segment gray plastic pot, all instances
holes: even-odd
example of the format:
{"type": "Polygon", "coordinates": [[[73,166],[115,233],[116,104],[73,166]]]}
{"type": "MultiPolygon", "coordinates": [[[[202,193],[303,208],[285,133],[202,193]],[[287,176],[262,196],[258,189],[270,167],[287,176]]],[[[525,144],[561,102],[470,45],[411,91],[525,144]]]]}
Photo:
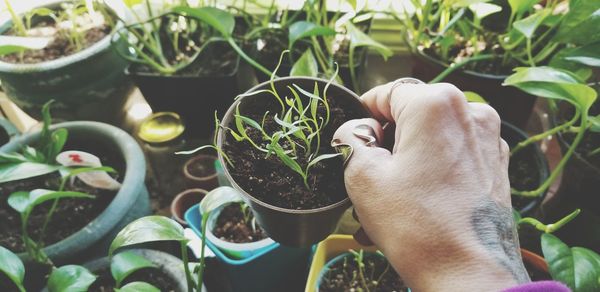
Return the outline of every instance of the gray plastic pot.
{"type": "MultiPolygon", "coordinates": [[[[120,56],[116,50],[127,51],[127,43],[116,35],[111,34],[89,47],[74,54],[50,61],[32,64],[15,64],[0,61],[0,78],[3,90],[10,99],[28,114],[39,120],[41,107],[48,101],[54,98],[53,115],[56,119],[66,120],[91,120],[107,122],[115,122],[120,118],[127,98],[133,88],[132,84],[123,72],[129,63],[120,56]],[[110,44],[113,37],[120,39],[110,44]]],[[[43,6],[55,10],[63,1],[45,1],[43,6]]],[[[12,27],[11,20],[3,22],[0,26],[0,33],[4,33],[12,27]]],[[[121,27],[120,22],[117,27],[121,27]]]]}
{"type": "MultiPolygon", "coordinates": [[[[238,185],[229,172],[229,166],[224,160],[223,156],[219,153],[219,160],[224,170],[224,174],[230,182],[232,186],[240,192],[250,206],[259,224],[272,239],[284,245],[296,247],[305,247],[310,246],[322,240],[334,231],[341,216],[351,203],[348,197],[334,204],[316,209],[304,210],[288,209],[275,206],[259,200],[238,185]]],[[[262,98],[274,99],[273,97],[261,95],[239,97],[231,106],[222,120],[217,139],[217,147],[222,148],[225,138],[224,128],[233,128],[234,116],[239,103],[240,111],[244,112],[245,104],[251,104],[262,98]]],[[[274,80],[274,85],[277,90],[281,91],[293,83],[305,88],[313,88],[315,82],[319,83],[319,88],[324,88],[327,80],[309,77],[285,77],[274,80]]],[[[339,99],[345,99],[355,106],[357,110],[362,111],[365,118],[371,116],[356,94],[338,84],[331,84],[327,93],[339,99]]],[[[254,92],[263,89],[270,88],[270,81],[257,85],[246,93],[254,92]]]]}
{"type": "MultiPolygon", "coordinates": [[[[83,122],[66,122],[52,126],[53,129],[60,128],[66,128],[69,132],[69,139],[83,139],[104,143],[106,147],[119,153],[126,165],[124,176],[121,181],[122,185],[112,201],[101,214],[82,229],[68,237],[58,242],[45,247],[44,251],[52,260],[58,266],[66,264],[79,263],[94,257],[105,256],[108,252],[108,248],[114,237],[125,225],[138,218],[150,214],[150,208],[148,192],[144,184],[146,166],[143,154],[139,146],[131,136],[122,130],[113,126],[97,122],[81,121],[83,122]]],[[[0,148],[0,152],[9,152],[16,151],[25,145],[30,145],[39,139],[40,132],[26,134],[0,148]]],[[[24,252],[17,255],[27,264],[27,275],[35,277],[35,272],[30,271],[30,267],[36,269],[24,252]]]]}
{"type": "Polygon", "coordinates": [[[17,129],[11,122],[6,119],[0,117],[0,147],[11,141],[19,135],[19,131],[17,129]]]}

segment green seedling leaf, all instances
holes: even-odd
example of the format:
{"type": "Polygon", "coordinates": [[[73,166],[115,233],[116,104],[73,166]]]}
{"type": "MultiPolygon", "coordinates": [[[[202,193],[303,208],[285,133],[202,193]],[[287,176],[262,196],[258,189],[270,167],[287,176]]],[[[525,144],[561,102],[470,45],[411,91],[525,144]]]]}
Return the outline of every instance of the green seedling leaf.
{"type": "Polygon", "coordinates": [[[295,172],[299,173],[303,178],[305,177],[305,173],[298,163],[286,154],[283,148],[278,144],[273,144],[275,145],[270,145],[272,146],[270,150],[272,150],[283,163],[288,167],[295,172]]]}
{"type": "Polygon", "coordinates": [[[120,287],[122,282],[130,275],[135,272],[141,269],[146,268],[154,267],[153,263],[145,258],[132,252],[127,251],[116,254],[112,257],[110,267],[111,273],[116,283],[116,287],[120,287]]]}
{"type": "Polygon", "coordinates": [[[482,3],[489,1],[490,0],[446,0],[444,4],[454,8],[461,8],[470,6],[475,4],[482,3]]]}
{"type": "Polygon", "coordinates": [[[25,289],[23,285],[25,270],[24,266],[20,258],[9,250],[1,246],[0,247],[0,271],[4,273],[17,287],[21,292],[25,292],[25,289]]]}
{"type": "Polygon", "coordinates": [[[231,187],[226,186],[222,186],[215,189],[206,194],[200,203],[199,209],[202,214],[206,214],[226,204],[239,202],[243,202],[242,198],[238,191],[237,191],[231,187]]]}
{"type": "Polygon", "coordinates": [[[593,30],[589,31],[590,28],[594,28],[593,24],[598,21],[597,18],[598,11],[600,8],[600,1],[594,0],[581,0],[577,1],[570,1],[569,11],[565,16],[559,27],[558,31],[554,39],[556,41],[566,43],[573,41],[572,39],[581,40],[583,44],[593,43],[598,30],[597,31],[598,24],[593,30]],[[589,34],[577,35],[583,33],[587,33],[589,34]]]}
{"type": "Polygon", "coordinates": [[[476,18],[481,19],[482,19],[490,15],[501,11],[502,7],[498,5],[489,3],[482,2],[479,2],[468,5],[469,9],[473,12],[476,18]]]}
{"type": "Polygon", "coordinates": [[[330,159],[335,157],[342,156],[342,154],[340,153],[334,153],[332,154],[323,154],[318,156],[310,161],[307,166],[307,170],[311,167],[315,165],[321,161],[328,159],[330,159]]]}
{"type": "Polygon", "coordinates": [[[488,103],[483,97],[476,93],[471,91],[465,91],[464,93],[467,100],[469,102],[485,103],[486,104],[488,103]]]}
{"type": "Polygon", "coordinates": [[[52,38],[32,37],[5,36],[0,36],[0,55],[5,55],[14,53],[21,52],[28,50],[40,50],[46,47],[53,40],[52,38]]]}
{"type": "Polygon", "coordinates": [[[51,141],[52,141],[50,145],[49,152],[47,155],[48,158],[54,160],[51,162],[54,162],[56,157],[62,150],[67,140],[68,136],[68,130],[64,128],[61,128],[56,130],[51,133],[51,141]]]}
{"type": "Polygon", "coordinates": [[[10,195],[8,199],[8,204],[14,209],[20,213],[27,215],[31,212],[35,206],[39,205],[47,201],[62,198],[94,198],[94,196],[84,193],[80,192],[66,191],[54,191],[42,189],[37,189],[30,192],[16,192],[10,195]]]}
{"type": "Polygon", "coordinates": [[[62,166],[31,162],[19,162],[17,163],[4,163],[0,164],[0,183],[25,179],[50,173],[59,170],[62,166]]]}
{"type": "Polygon", "coordinates": [[[548,9],[544,9],[532,14],[525,18],[520,20],[513,23],[513,27],[524,35],[527,39],[531,39],[539,26],[543,23],[546,18],[552,11],[548,9]]]}
{"type": "Polygon", "coordinates": [[[297,61],[295,62],[290,71],[290,76],[302,76],[317,77],[318,73],[318,66],[317,61],[314,56],[311,49],[307,49],[297,61]]]}
{"type": "Polygon", "coordinates": [[[335,31],[331,28],[319,25],[311,22],[305,21],[298,21],[289,26],[289,48],[292,48],[295,42],[299,40],[307,37],[320,36],[335,35],[335,31]]]}
{"type": "Polygon", "coordinates": [[[194,8],[185,6],[174,7],[173,12],[177,13],[181,13],[197,19],[200,21],[209,25],[219,32],[221,35],[227,38],[231,37],[234,29],[235,24],[235,20],[232,14],[226,11],[213,7],[208,7],[194,8]]]}
{"type": "Polygon", "coordinates": [[[600,41],[595,43],[591,44],[580,47],[569,49],[563,50],[566,52],[562,56],[565,60],[574,62],[589,66],[600,67],[600,41]]]}
{"type": "Polygon", "coordinates": [[[539,2],[541,1],[539,0],[508,0],[509,4],[511,8],[511,13],[514,15],[519,15],[524,13],[533,9],[533,6],[539,2]]]}
{"type": "Polygon", "coordinates": [[[374,40],[351,23],[349,21],[346,25],[347,32],[350,37],[350,46],[352,50],[358,47],[366,46],[374,49],[386,60],[394,54],[389,48],[378,42],[374,40]]]}
{"type": "Polygon", "coordinates": [[[84,292],[88,290],[89,286],[95,281],[97,277],[85,268],[81,266],[73,265],[68,265],[53,270],[48,280],[47,287],[50,292],[84,292]]]}
{"type": "Polygon", "coordinates": [[[112,255],[115,250],[122,247],[149,242],[164,241],[171,241],[186,242],[189,240],[184,237],[183,227],[173,220],[163,216],[147,216],[136,220],[129,224],[123,229],[120,231],[112,242],[109,251],[109,255],[112,255]]]}
{"type": "Polygon", "coordinates": [[[160,289],[150,284],[143,282],[135,281],[137,282],[131,282],[119,289],[115,289],[115,292],[160,292],[160,289]]]}
{"type": "Polygon", "coordinates": [[[549,271],[553,278],[565,284],[575,292],[584,291],[600,291],[600,282],[597,280],[600,279],[600,256],[589,249],[578,247],[569,248],[568,246],[555,236],[550,234],[543,234],[541,242],[543,253],[549,268],[549,271]]]}
{"type": "Polygon", "coordinates": [[[511,75],[505,80],[504,85],[509,85],[514,86],[530,94],[547,98],[567,101],[578,107],[583,111],[587,111],[596,99],[597,95],[596,91],[591,87],[581,83],[575,76],[566,71],[544,66],[539,67],[520,67],[515,69],[516,72],[511,75]]]}
{"type": "Polygon", "coordinates": [[[128,7],[130,8],[134,6],[142,3],[144,1],[142,0],[123,0],[124,4],[128,7]]]}

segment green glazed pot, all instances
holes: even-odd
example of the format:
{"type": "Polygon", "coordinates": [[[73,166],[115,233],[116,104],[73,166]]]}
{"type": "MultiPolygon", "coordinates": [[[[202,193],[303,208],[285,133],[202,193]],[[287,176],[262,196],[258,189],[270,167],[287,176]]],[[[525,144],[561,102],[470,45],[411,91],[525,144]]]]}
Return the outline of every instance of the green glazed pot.
{"type": "MultiPolygon", "coordinates": [[[[143,153],[136,141],[128,134],[122,130],[113,126],[96,122],[80,121],[82,122],[68,122],[57,124],[51,128],[66,128],[69,132],[69,139],[91,141],[98,143],[118,153],[122,158],[126,165],[121,187],[112,201],[101,214],[82,229],[59,242],[50,245],[44,248],[44,251],[57,266],[74,263],[81,263],[90,258],[104,256],[108,253],[109,246],[116,234],[126,225],[136,219],[150,214],[150,208],[148,192],[144,184],[146,166],[143,153]]],[[[10,152],[15,151],[26,145],[30,145],[38,140],[40,136],[40,132],[25,134],[6,145],[0,148],[0,152],[10,152]]],[[[26,264],[28,282],[35,283],[36,271],[36,265],[31,263],[26,253],[20,253],[19,256],[26,264]]]]}
{"type": "MultiPolygon", "coordinates": [[[[120,39],[111,43],[111,37],[120,38],[112,33],[86,49],[65,57],[49,61],[32,64],[14,64],[0,61],[0,78],[3,90],[9,98],[28,114],[35,118],[40,119],[41,106],[52,98],[56,101],[53,106],[53,116],[60,120],[91,120],[115,123],[117,119],[121,116],[124,105],[132,89],[132,84],[124,74],[124,69],[130,64],[118,54],[116,50],[128,50],[127,42],[120,39]]],[[[0,27],[0,33],[4,33],[12,27],[12,21],[3,21],[0,27]]],[[[65,1],[50,1],[50,3],[42,6],[52,9],[59,7],[60,3],[65,1]]],[[[117,28],[123,25],[119,23],[117,28]]]]}

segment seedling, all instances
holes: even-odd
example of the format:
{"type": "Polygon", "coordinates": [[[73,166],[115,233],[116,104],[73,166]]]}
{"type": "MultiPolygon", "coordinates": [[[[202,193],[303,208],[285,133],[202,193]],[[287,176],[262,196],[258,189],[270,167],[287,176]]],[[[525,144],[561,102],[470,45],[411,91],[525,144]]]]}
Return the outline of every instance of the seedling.
{"type": "Polygon", "coordinates": [[[253,231],[256,231],[256,219],[253,215],[249,205],[243,202],[239,202],[240,210],[243,216],[243,218],[244,224],[249,225],[252,227],[253,231]]]}
{"type": "MultiPolygon", "coordinates": [[[[377,268],[373,261],[366,261],[364,250],[357,251],[350,249],[349,252],[351,256],[347,256],[343,258],[342,267],[342,271],[344,274],[344,278],[350,281],[350,283],[358,283],[359,287],[355,287],[361,291],[369,292],[372,291],[377,291],[382,279],[386,276],[391,269],[390,263],[386,261],[385,269],[377,274],[377,268]],[[353,271],[351,275],[347,273],[348,268],[350,264],[349,261],[353,261],[356,266],[356,270],[353,271]]],[[[377,252],[376,256],[381,256],[383,259],[383,254],[377,252]]]]}

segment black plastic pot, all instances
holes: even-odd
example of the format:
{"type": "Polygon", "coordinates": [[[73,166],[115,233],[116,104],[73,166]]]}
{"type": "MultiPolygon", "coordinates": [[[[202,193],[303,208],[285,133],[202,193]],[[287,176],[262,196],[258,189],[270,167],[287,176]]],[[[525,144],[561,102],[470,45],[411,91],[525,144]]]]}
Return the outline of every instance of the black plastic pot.
{"type": "MultiPolygon", "coordinates": [[[[54,60],[32,64],[15,64],[0,61],[0,76],[3,90],[10,99],[28,114],[35,118],[40,119],[41,107],[50,100],[54,99],[53,117],[59,120],[92,120],[113,123],[117,123],[124,113],[124,106],[133,87],[128,78],[124,75],[123,70],[128,66],[129,62],[119,56],[116,50],[123,50],[127,49],[127,43],[119,37],[111,34],[89,47],[76,53],[54,60]]],[[[40,7],[55,9],[65,0],[43,1],[47,4],[40,7]]],[[[4,33],[12,27],[12,21],[4,21],[0,27],[0,32],[4,33]]],[[[123,25],[118,23],[117,28],[123,25]]]]}
{"type": "MultiPolygon", "coordinates": [[[[241,188],[233,179],[229,171],[229,166],[224,160],[223,156],[219,154],[219,160],[224,169],[225,176],[238,191],[245,196],[259,224],[272,239],[285,245],[300,247],[309,246],[320,241],[333,232],[341,216],[351,203],[347,197],[341,201],[325,207],[307,210],[298,210],[281,208],[261,201],[241,188]]],[[[217,146],[222,148],[226,135],[223,128],[232,126],[236,109],[239,103],[240,111],[244,112],[245,105],[268,99],[270,103],[273,97],[262,95],[245,96],[237,100],[229,109],[223,118],[217,138],[217,146]]],[[[319,88],[323,88],[328,80],[308,77],[285,77],[273,81],[276,90],[282,91],[293,83],[304,88],[313,88],[315,82],[319,83],[319,88]]],[[[356,94],[341,86],[332,83],[328,91],[329,95],[334,96],[338,99],[345,99],[356,105],[356,109],[364,111],[364,117],[370,117],[369,112],[362,104],[356,94]]],[[[253,92],[270,87],[270,81],[258,85],[248,91],[253,92]]]]}
{"type": "MultiPolygon", "coordinates": [[[[546,159],[544,155],[537,144],[532,144],[521,150],[515,156],[511,157],[510,163],[512,167],[514,163],[517,163],[515,159],[526,158],[530,158],[535,165],[531,167],[538,173],[532,174],[529,173],[525,175],[534,175],[534,182],[532,186],[536,187],[542,184],[546,180],[549,175],[549,167],[546,159]]],[[[501,137],[508,143],[511,148],[521,141],[525,140],[528,138],[527,134],[518,128],[506,122],[502,122],[501,131],[501,137]]],[[[532,199],[515,196],[512,196],[513,206],[519,201],[522,206],[516,209],[523,215],[527,215],[530,214],[538,208],[545,197],[547,192],[543,192],[541,196],[532,199]]],[[[513,168],[509,166],[509,172],[513,168]]]]}
{"type": "Polygon", "coordinates": [[[16,128],[11,122],[6,119],[0,117],[0,147],[4,145],[18,136],[19,132],[16,128]]]}
{"type": "MultiPolygon", "coordinates": [[[[506,121],[519,127],[524,128],[532,112],[536,97],[528,94],[512,86],[502,86],[503,81],[508,76],[502,75],[497,75],[485,74],[467,70],[456,70],[442,81],[453,84],[463,91],[472,91],[481,95],[499,114],[502,120],[506,121]]],[[[413,53],[413,77],[420,79],[426,82],[434,78],[447,68],[446,64],[420,51],[413,53]]]]}
{"type": "MultiPolygon", "coordinates": [[[[187,132],[197,138],[208,138],[214,129],[214,116],[215,110],[222,114],[228,108],[239,93],[238,89],[237,76],[239,64],[239,57],[236,53],[231,70],[220,75],[208,72],[201,75],[177,75],[167,76],[151,72],[139,72],[132,66],[128,67],[125,72],[131,77],[142,93],[148,103],[155,112],[169,111],[178,113],[182,118],[186,126],[187,132]]],[[[226,42],[216,42],[207,46],[194,63],[201,64],[221,55],[225,55],[224,51],[233,50],[226,42]]]]}
{"type": "MultiPolygon", "coordinates": [[[[103,145],[119,153],[125,163],[126,167],[121,187],[112,201],[100,215],[79,231],[60,241],[45,247],[44,251],[56,265],[79,263],[94,257],[103,256],[108,253],[108,248],[114,237],[123,227],[134,220],[150,213],[150,208],[148,192],[144,184],[146,166],[143,154],[136,141],[123,130],[106,124],[95,122],[68,122],[55,125],[51,128],[66,128],[69,132],[69,139],[89,141],[103,145]]],[[[15,151],[26,145],[30,145],[39,139],[40,132],[26,134],[0,148],[0,152],[10,152],[15,151]]],[[[26,263],[26,283],[34,283],[45,271],[32,263],[26,253],[17,254],[26,263]]]]}

